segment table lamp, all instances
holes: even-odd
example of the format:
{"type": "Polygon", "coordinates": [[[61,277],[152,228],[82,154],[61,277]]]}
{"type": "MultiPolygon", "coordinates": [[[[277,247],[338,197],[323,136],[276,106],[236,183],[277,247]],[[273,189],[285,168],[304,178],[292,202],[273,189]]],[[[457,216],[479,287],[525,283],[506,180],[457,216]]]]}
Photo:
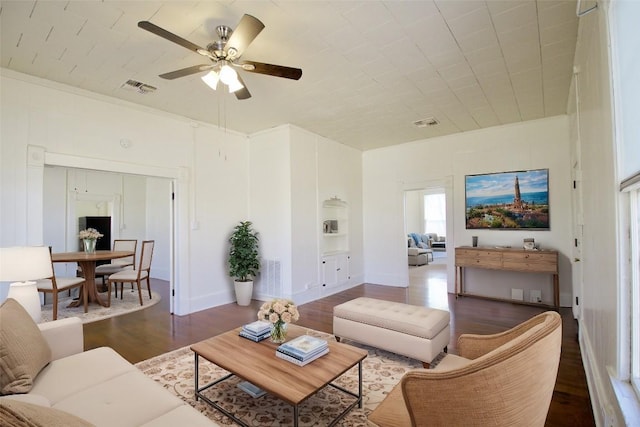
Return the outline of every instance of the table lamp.
{"type": "Polygon", "coordinates": [[[9,289],[8,298],[12,298],[19,302],[37,323],[41,320],[41,311],[40,300],[35,280],[52,277],[53,273],[50,254],[48,247],[11,247],[7,248],[0,248],[0,281],[12,282],[9,289]]]}

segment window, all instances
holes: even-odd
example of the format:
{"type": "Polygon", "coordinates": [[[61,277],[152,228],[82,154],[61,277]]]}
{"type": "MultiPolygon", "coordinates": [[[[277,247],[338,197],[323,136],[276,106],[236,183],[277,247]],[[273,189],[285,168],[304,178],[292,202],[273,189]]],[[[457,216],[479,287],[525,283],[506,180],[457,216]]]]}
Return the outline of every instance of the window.
{"type": "Polygon", "coordinates": [[[631,307],[631,382],[637,395],[640,396],[640,189],[636,189],[629,192],[630,233],[630,258],[632,261],[630,267],[631,307]]]}
{"type": "Polygon", "coordinates": [[[446,201],[444,193],[440,193],[436,194],[426,194],[424,197],[424,219],[425,233],[436,233],[440,236],[446,236],[446,201]]]}
{"type": "MultiPolygon", "coordinates": [[[[637,24],[640,20],[640,2],[615,0],[611,2],[610,9],[611,65],[613,80],[613,98],[617,153],[616,167],[620,184],[620,210],[619,227],[621,261],[620,266],[619,330],[618,345],[619,354],[617,379],[635,390],[636,395],[634,405],[637,409],[640,393],[640,124],[637,118],[637,112],[640,107],[640,81],[637,77],[640,72],[640,38],[637,31],[637,24]]],[[[630,400],[632,393],[626,393],[623,398],[618,395],[624,413],[625,411],[624,399],[630,400]]]]}

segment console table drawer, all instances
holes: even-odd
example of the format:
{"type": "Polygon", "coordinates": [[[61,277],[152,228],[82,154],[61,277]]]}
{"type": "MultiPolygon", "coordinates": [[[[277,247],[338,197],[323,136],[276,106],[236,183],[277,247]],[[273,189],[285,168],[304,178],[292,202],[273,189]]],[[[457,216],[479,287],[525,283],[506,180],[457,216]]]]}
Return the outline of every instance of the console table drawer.
{"type": "Polygon", "coordinates": [[[505,269],[525,271],[551,273],[557,273],[557,253],[531,252],[519,252],[509,253],[505,252],[503,255],[503,266],[505,269]]]}
{"type": "Polygon", "coordinates": [[[498,252],[483,250],[474,250],[456,249],[456,265],[470,267],[481,265],[484,268],[500,268],[502,264],[502,254],[498,252]]]}

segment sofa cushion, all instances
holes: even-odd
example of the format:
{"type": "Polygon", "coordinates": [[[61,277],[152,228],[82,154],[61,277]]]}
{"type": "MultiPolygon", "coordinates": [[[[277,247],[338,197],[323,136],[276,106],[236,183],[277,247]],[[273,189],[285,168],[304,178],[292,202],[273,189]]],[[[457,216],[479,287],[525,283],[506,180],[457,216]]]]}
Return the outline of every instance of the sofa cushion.
{"type": "Polygon", "coordinates": [[[447,354],[433,369],[437,371],[447,371],[460,369],[470,364],[472,360],[461,357],[457,355],[451,354],[447,354]]]}
{"type": "MultiPolygon", "coordinates": [[[[98,425],[125,427],[137,427],[162,416],[185,404],[181,399],[168,392],[160,385],[151,380],[141,372],[134,368],[134,370],[114,378],[97,383],[54,404],[55,408],[70,412],[98,425]]],[[[179,425],[189,425],[183,423],[179,425]]]]}
{"type": "Polygon", "coordinates": [[[94,425],[72,414],[52,408],[11,399],[4,399],[0,407],[0,417],[3,426],[12,427],[89,427],[94,425]]]}
{"type": "Polygon", "coordinates": [[[40,394],[48,398],[53,406],[58,402],[70,396],[80,392],[98,383],[103,382],[137,369],[112,349],[107,347],[101,347],[53,361],[45,368],[36,380],[32,392],[40,394]],[[64,387],[59,386],[64,383],[64,387]]]}
{"type": "Polygon", "coordinates": [[[426,250],[413,247],[415,248],[408,248],[408,256],[415,256],[426,253],[426,250]]]}
{"type": "Polygon", "coordinates": [[[30,391],[37,375],[51,360],[51,351],[37,325],[25,309],[15,299],[9,298],[0,305],[0,359],[0,394],[26,393],[30,391]]]}

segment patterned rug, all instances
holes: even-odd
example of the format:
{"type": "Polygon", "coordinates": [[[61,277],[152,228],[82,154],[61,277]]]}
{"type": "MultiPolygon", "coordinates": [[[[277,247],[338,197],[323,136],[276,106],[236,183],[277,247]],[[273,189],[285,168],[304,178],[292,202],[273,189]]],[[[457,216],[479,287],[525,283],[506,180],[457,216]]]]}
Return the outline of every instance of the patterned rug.
{"type": "MultiPolygon", "coordinates": [[[[363,408],[355,408],[338,424],[342,426],[361,427],[367,426],[367,416],[384,398],[408,370],[422,367],[421,363],[415,360],[371,347],[346,341],[350,344],[368,350],[368,356],[363,362],[363,408]]],[[[188,403],[220,425],[236,425],[233,421],[201,400],[196,402],[194,398],[194,355],[188,346],[135,364],[142,372],[159,383],[165,388],[188,403]]],[[[205,393],[210,399],[217,402],[251,426],[269,426],[292,425],[293,407],[268,394],[255,399],[237,387],[241,380],[234,377],[208,389],[205,393]]],[[[299,406],[299,426],[326,426],[352,402],[354,398],[332,387],[326,387],[299,406]]],[[[203,385],[227,374],[225,370],[200,358],[199,375],[199,383],[203,385]]],[[[357,365],[339,378],[335,383],[345,388],[357,392],[357,365]]],[[[333,340],[334,336],[314,331],[314,335],[333,340]]]]}
{"type": "MultiPolygon", "coordinates": [[[[117,299],[112,292],[111,307],[103,307],[94,303],[88,303],[88,312],[84,314],[84,309],[82,305],[78,307],[70,308],[67,307],[73,299],[65,292],[60,293],[58,304],[58,319],[73,317],[79,317],[83,323],[88,323],[97,321],[144,309],[156,304],[161,300],[161,296],[152,290],[152,297],[150,301],[147,290],[143,288],[143,301],[144,305],[140,306],[137,289],[133,292],[125,287],[122,301],[119,292],[117,299]]],[[[42,306],[42,318],[40,323],[47,322],[52,320],[53,298],[50,294],[46,297],[47,304],[42,306]]],[[[106,293],[100,293],[100,298],[106,301],[108,297],[106,293]]]]}

